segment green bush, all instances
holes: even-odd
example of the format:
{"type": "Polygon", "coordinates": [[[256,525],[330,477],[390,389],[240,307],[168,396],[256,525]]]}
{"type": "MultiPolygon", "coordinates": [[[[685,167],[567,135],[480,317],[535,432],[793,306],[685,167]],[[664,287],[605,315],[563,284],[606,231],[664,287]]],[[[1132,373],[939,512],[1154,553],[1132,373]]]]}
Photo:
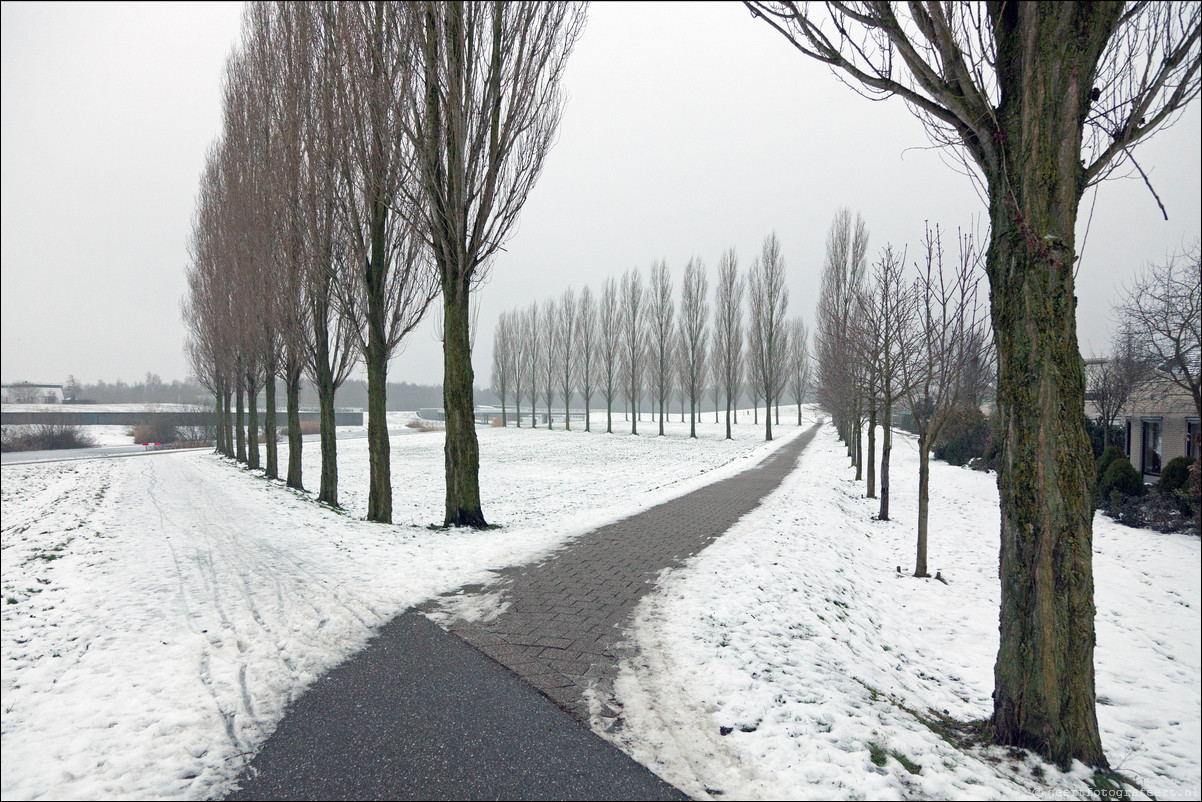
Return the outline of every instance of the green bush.
{"type": "Polygon", "coordinates": [[[1190,467],[1195,460],[1191,457],[1180,456],[1170,460],[1163,468],[1158,486],[1159,491],[1164,495],[1173,494],[1187,486],[1190,474],[1190,467]]]}
{"type": "Polygon", "coordinates": [[[1127,459],[1123,449],[1117,446],[1110,446],[1104,450],[1098,459],[1096,467],[1096,474],[1099,484],[1110,466],[1116,459],[1127,459]]]}
{"type": "Polygon", "coordinates": [[[1104,447],[1105,442],[1122,442],[1125,437],[1125,432],[1123,428],[1118,426],[1109,427],[1109,433],[1104,423],[1086,418],[1086,433],[1090,439],[1093,455],[1096,461],[1107,450],[1114,447],[1104,447]]]}
{"type": "Polygon", "coordinates": [[[934,457],[954,465],[964,465],[974,459],[984,457],[991,446],[991,428],[984,414],[974,405],[955,410],[944,427],[933,449],[934,457]]]}
{"type": "Polygon", "coordinates": [[[1101,498],[1112,500],[1112,494],[1116,492],[1123,497],[1135,497],[1144,495],[1145,487],[1141,476],[1124,456],[1120,456],[1112,461],[1099,482],[1098,491],[1101,498]]]}

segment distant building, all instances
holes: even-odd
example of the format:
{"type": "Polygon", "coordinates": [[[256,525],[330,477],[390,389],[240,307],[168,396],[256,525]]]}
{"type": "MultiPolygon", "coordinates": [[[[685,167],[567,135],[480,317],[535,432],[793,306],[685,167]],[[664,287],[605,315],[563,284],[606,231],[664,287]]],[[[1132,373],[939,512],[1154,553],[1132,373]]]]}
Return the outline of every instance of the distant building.
{"type": "Polygon", "coordinates": [[[1132,464],[1143,476],[1145,482],[1158,483],[1163,466],[1173,459],[1181,456],[1198,457],[1200,422],[1191,395],[1169,379],[1161,377],[1148,382],[1138,388],[1125,408],[1125,450],[1132,464]]]}
{"type": "Polygon", "coordinates": [[[38,384],[23,382],[0,386],[2,390],[2,403],[23,404],[62,404],[64,397],[62,385],[38,384]]]}

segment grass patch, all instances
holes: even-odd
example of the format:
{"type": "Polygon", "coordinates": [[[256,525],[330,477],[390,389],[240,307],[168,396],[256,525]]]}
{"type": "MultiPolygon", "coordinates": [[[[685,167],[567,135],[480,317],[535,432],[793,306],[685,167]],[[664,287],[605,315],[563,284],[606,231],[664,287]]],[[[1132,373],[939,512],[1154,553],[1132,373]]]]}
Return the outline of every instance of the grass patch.
{"type": "Polygon", "coordinates": [[[922,766],[917,764],[910,760],[902,753],[897,750],[890,750],[889,754],[900,763],[907,772],[913,775],[921,774],[922,766]]]}
{"type": "Polygon", "coordinates": [[[879,767],[883,767],[887,764],[888,752],[879,743],[870,741],[868,745],[870,752],[870,759],[872,763],[879,767]]]}

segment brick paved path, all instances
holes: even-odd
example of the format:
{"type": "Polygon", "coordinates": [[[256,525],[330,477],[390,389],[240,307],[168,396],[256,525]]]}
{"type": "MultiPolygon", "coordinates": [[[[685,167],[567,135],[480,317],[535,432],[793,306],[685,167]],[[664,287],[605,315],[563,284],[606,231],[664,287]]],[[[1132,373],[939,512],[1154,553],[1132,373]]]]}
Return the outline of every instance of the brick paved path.
{"type": "Polygon", "coordinates": [[[794,467],[799,454],[814,436],[814,426],[749,470],[583,536],[540,563],[504,570],[490,585],[466,587],[446,598],[433,600],[419,609],[527,681],[579,720],[588,723],[590,710],[586,690],[593,689],[594,713],[613,718],[618,714],[611,695],[619,658],[631,653],[622,640],[633,609],[642,596],[653,589],[659,571],[675,566],[701,550],[757,505],[794,467]],[[469,621],[456,615],[481,595],[500,593],[508,605],[501,614],[490,620],[469,621]]]}

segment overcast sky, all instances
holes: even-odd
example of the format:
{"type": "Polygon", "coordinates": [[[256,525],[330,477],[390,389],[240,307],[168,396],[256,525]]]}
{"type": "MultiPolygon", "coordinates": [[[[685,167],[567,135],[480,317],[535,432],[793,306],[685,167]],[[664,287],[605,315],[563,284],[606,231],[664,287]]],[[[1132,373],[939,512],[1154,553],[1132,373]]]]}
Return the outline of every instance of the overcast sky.
{"type": "MultiPolygon", "coordinates": [[[[477,299],[481,309],[475,361],[478,384],[487,384],[493,324],[500,312],[589,284],[597,291],[603,278],[665,257],[678,289],[685,262],[695,254],[707,264],[712,284],[720,252],[733,245],[746,269],[771,230],[780,236],[789,270],[790,312],[812,320],[827,228],[840,205],[861,211],[870,229],[872,256],[886,243],[910,244],[913,257],[926,220],[948,227],[984,227],[984,206],[967,179],[949,168],[901,101],[871,102],[854,94],[820,65],[805,58],[739,4],[596,4],[567,69],[567,104],[558,140],[514,234],[477,299]]],[[[240,34],[240,4],[100,5],[5,5],[2,10],[2,379],[38,382],[140,380],[149,370],[168,380],[188,375],[179,311],[190,222],[204,152],[219,131],[219,92],[223,61],[240,34]]],[[[1139,179],[1109,181],[1082,202],[1078,245],[1094,205],[1078,279],[1080,343],[1086,355],[1106,349],[1116,291],[1148,260],[1159,261],[1199,236],[1202,225],[1202,112],[1196,102],[1179,123],[1136,151],[1170,214],[1167,223],[1139,179]]],[[[390,379],[427,383],[441,382],[441,351],[429,325],[416,332],[392,368],[390,379]]]]}

